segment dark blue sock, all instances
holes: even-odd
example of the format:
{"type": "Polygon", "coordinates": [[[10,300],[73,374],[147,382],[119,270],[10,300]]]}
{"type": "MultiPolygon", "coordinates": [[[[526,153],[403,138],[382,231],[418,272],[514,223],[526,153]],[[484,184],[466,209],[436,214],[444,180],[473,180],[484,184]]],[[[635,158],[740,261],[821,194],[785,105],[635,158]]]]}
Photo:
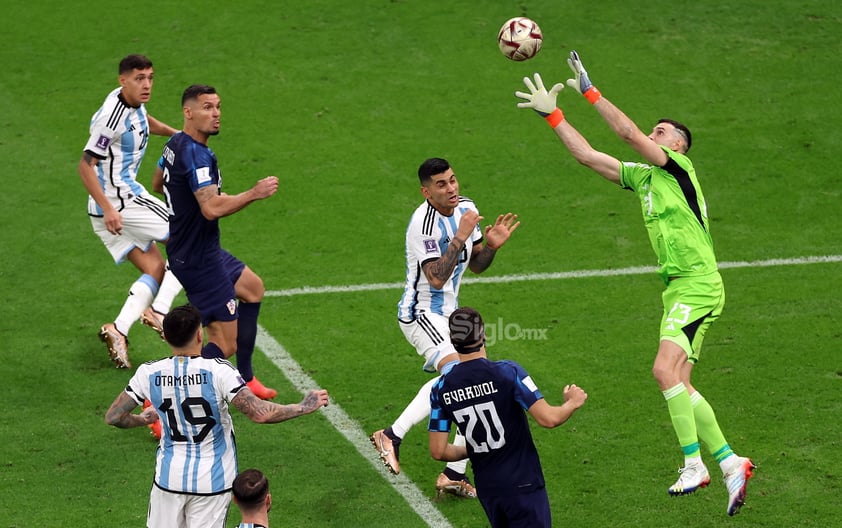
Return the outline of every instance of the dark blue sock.
{"type": "Polygon", "coordinates": [[[466,474],[457,472],[449,467],[445,467],[443,472],[450,480],[455,481],[461,481],[463,480],[468,481],[466,474]]]}
{"type": "Polygon", "coordinates": [[[384,430],[384,434],[392,441],[392,446],[395,457],[399,460],[400,456],[399,455],[400,450],[401,438],[396,435],[393,431],[391,426],[384,430]]]}
{"type": "Polygon", "coordinates": [[[397,445],[399,445],[402,439],[396,435],[393,431],[392,427],[391,426],[384,430],[384,434],[392,441],[394,447],[397,448],[397,445]]]}
{"type": "Polygon", "coordinates": [[[250,303],[240,302],[238,307],[239,315],[237,326],[237,366],[240,373],[245,381],[251,381],[254,377],[252,365],[252,357],[256,340],[257,330],[257,321],[260,309],[261,303],[250,303]]]}
{"type": "Polygon", "coordinates": [[[208,342],[202,349],[201,356],[205,358],[212,359],[218,358],[225,359],[225,355],[218,345],[212,342],[208,342]]]}

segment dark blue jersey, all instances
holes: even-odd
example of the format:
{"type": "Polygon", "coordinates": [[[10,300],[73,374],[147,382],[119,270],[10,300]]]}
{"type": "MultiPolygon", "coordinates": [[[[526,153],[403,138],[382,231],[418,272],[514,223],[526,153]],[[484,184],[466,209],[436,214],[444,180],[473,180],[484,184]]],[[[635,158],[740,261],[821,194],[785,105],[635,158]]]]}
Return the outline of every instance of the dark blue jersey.
{"type": "Polygon", "coordinates": [[[514,361],[491,361],[481,358],[460,363],[436,382],[431,391],[431,409],[429,430],[435,432],[449,432],[454,421],[465,438],[469,457],[472,463],[477,491],[480,496],[496,496],[531,492],[544,486],[544,478],[537,451],[533,442],[525,410],[543,397],[525,370],[514,361]]]}
{"type": "Polygon", "coordinates": [[[187,134],[180,132],[171,137],[165,146],[159,165],[163,171],[164,190],[170,213],[169,221],[170,235],[167,244],[167,252],[171,268],[200,267],[211,258],[219,259],[220,241],[218,220],[207,220],[204,216],[194,194],[198,189],[208,185],[217,185],[221,190],[221,177],[215,154],[210,148],[196,141],[187,134]]]}

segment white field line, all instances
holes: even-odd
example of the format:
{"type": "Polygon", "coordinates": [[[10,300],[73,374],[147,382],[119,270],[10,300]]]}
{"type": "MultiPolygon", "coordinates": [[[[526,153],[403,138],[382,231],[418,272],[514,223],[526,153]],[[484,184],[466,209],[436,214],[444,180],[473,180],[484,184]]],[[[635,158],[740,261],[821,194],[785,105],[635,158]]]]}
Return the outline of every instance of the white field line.
{"type": "MultiPolygon", "coordinates": [[[[477,283],[503,283],[527,281],[553,280],[598,277],[637,275],[656,272],[656,268],[649,266],[640,266],[615,269],[585,270],[562,272],[526,274],[484,277],[480,276],[466,277],[462,280],[464,284],[477,283]]],[[[311,294],[334,293],[402,289],[405,283],[373,283],[368,284],[294,288],[283,290],[273,290],[264,292],[266,297],[282,297],[311,294]]],[[[810,256],[806,257],[773,259],[752,261],[719,262],[719,269],[765,267],[842,262],[842,255],[828,255],[826,256],[810,256]]]]}
{"type": "MultiPolygon", "coordinates": [[[[444,515],[426,498],[419,488],[402,473],[396,476],[387,471],[360,425],[348,416],[338,404],[333,402],[320,411],[341,434],[353,445],[363,458],[369,461],[406,501],[421,519],[434,528],[450,528],[451,525],[444,515]]],[[[263,328],[259,326],[256,345],[280,370],[298,391],[304,394],[311,389],[319,388],[318,384],[314,381],[276,340],[263,328]]]]}
{"type": "MultiPolygon", "coordinates": [[[[442,514],[404,474],[393,476],[386,470],[370,444],[368,437],[356,421],[352,420],[335,402],[321,411],[336,429],[353,445],[363,458],[369,461],[430,527],[450,528],[450,523],[442,514]]],[[[297,390],[303,394],[308,390],[319,386],[264,328],[259,327],[256,344],[287,378],[297,390]]],[[[505,283],[509,282],[619,276],[653,273],[657,270],[653,267],[642,266],[616,269],[527,274],[492,277],[472,277],[464,279],[464,283],[505,283]]],[[[267,291],[265,296],[276,297],[325,293],[336,293],[396,289],[402,288],[404,283],[376,283],[372,284],[297,288],[285,290],[267,291]]],[[[778,266],[842,262],[842,255],[831,255],[757,261],[725,262],[718,264],[722,269],[778,266]]]]}

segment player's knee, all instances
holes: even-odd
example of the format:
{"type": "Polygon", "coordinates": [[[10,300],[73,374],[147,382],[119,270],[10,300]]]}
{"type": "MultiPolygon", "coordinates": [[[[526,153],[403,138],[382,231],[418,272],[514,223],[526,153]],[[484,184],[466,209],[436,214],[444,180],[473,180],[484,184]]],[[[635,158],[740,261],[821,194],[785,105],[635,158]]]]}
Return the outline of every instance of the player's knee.
{"type": "Polygon", "coordinates": [[[256,281],[252,289],[252,293],[255,300],[251,302],[260,302],[263,298],[265,294],[265,287],[263,281],[259,277],[255,276],[256,277],[256,281]]]}
{"type": "Polygon", "coordinates": [[[664,357],[659,356],[654,363],[652,369],[652,375],[662,389],[673,387],[681,381],[681,372],[677,365],[673,362],[664,357]]]}
{"type": "Polygon", "coordinates": [[[651,371],[653,377],[658,383],[661,386],[668,384],[671,371],[667,369],[660,365],[656,362],[653,366],[651,371]]]}
{"type": "Polygon", "coordinates": [[[141,267],[143,272],[151,276],[157,280],[159,284],[162,282],[166,268],[166,264],[162,258],[156,258],[151,255],[147,255],[143,260],[141,267]]]}
{"type": "Polygon", "coordinates": [[[244,273],[240,278],[235,285],[236,294],[239,299],[245,302],[261,302],[265,293],[265,287],[261,278],[252,272],[250,273],[244,273]]]}
{"type": "Polygon", "coordinates": [[[149,274],[154,277],[158,281],[159,285],[163,280],[164,275],[166,270],[166,265],[162,260],[159,264],[154,267],[152,273],[149,274]]]}

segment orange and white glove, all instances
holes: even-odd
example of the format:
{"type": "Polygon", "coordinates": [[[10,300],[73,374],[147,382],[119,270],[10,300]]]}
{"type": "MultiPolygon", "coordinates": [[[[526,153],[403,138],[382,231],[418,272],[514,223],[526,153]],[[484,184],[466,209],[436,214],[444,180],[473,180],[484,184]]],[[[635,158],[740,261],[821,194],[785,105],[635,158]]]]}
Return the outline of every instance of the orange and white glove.
{"type": "Polygon", "coordinates": [[[530,93],[515,91],[515,96],[526,100],[517,104],[518,108],[530,108],[546,119],[551,127],[555,128],[563,119],[563,115],[556,102],[558,93],[564,88],[564,84],[560,83],[553,85],[549,91],[545,87],[542,79],[539,73],[534,73],[534,82],[528,77],[524,77],[523,81],[530,93]]]}
{"type": "Polygon", "coordinates": [[[577,90],[593,105],[602,96],[597,88],[593,86],[583,65],[577,52],[574,50],[571,51],[567,60],[568,65],[575,75],[575,78],[566,80],[567,85],[577,90]]]}

